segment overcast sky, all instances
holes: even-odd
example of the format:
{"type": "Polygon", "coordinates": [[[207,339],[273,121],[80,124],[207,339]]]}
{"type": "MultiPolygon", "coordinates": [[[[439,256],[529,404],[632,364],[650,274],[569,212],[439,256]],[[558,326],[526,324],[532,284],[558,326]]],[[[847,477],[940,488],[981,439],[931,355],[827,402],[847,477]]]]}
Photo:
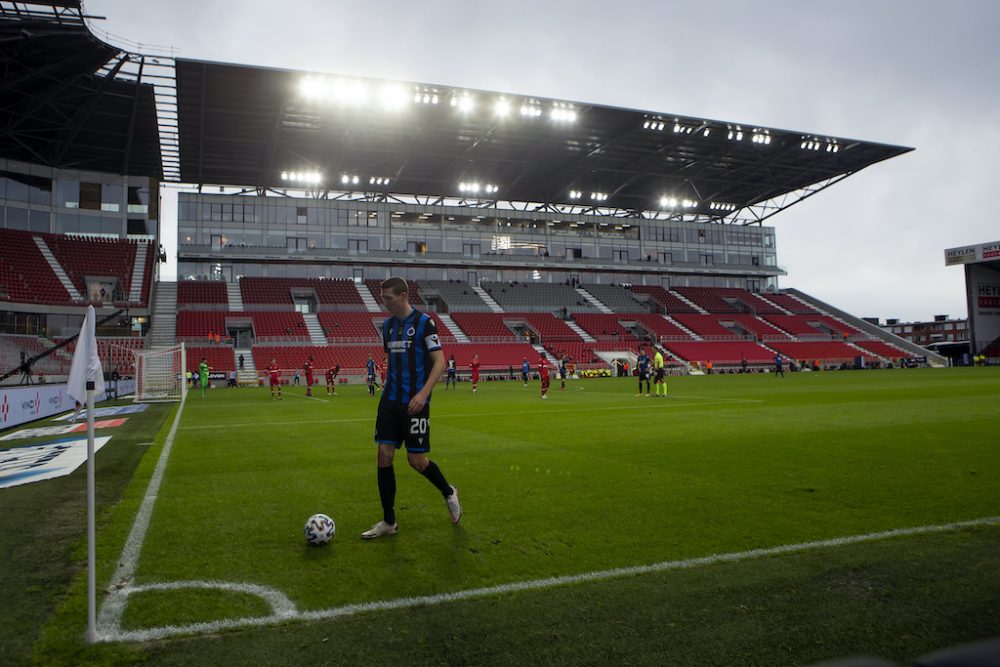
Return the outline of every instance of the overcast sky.
{"type": "Polygon", "coordinates": [[[1000,173],[1000,38],[1000,1],[875,0],[827,2],[658,2],[577,0],[560,2],[509,0],[505,2],[372,0],[353,2],[298,0],[294,3],[199,0],[85,0],[89,14],[107,17],[94,26],[142,45],[171,45],[183,57],[475,88],[686,115],[915,147],[916,151],[873,166],[770,219],[777,232],[779,264],[788,271],[780,286],[796,287],[856,315],[922,320],[937,314],[966,316],[963,269],[943,266],[943,248],[1000,240],[1000,227],[989,210],[1000,173]]]}

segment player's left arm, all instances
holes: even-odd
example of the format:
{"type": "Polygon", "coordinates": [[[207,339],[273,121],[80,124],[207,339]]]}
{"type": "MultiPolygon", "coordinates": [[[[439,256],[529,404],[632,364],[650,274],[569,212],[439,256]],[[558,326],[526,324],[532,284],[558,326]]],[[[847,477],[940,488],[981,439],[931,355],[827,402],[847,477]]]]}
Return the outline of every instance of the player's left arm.
{"type": "Polygon", "coordinates": [[[424,407],[431,394],[434,385],[440,378],[445,368],[446,364],[442,350],[440,348],[429,352],[433,365],[429,375],[428,380],[419,392],[413,396],[408,406],[408,414],[412,415],[420,412],[424,407]]]}

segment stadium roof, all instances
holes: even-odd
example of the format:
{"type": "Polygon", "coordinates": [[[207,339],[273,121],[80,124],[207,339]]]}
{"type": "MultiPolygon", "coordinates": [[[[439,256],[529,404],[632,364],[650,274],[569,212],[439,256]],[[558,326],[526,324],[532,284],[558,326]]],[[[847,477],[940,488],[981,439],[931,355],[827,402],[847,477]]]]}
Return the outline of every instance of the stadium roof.
{"type": "Polygon", "coordinates": [[[911,148],[738,123],[528,96],[410,82],[399,82],[146,55],[110,46],[92,33],[78,1],[0,2],[0,56],[6,68],[0,93],[0,156],[61,167],[146,175],[187,183],[243,186],[260,190],[305,189],[334,196],[390,200],[401,195],[428,196],[428,201],[459,200],[480,207],[499,201],[572,208],[574,212],[614,215],[665,215],[704,220],[757,222],[875,163],[908,152],[911,148]]]}
{"type": "Polygon", "coordinates": [[[180,59],[176,60],[179,106],[182,180],[194,183],[237,184],[281,188],[323,179],[313,187],[376,193],[426,194],[459,198],[574,204],[635,211],[670,210],[721,217],[732,211],[848,175],[912,148],[668,114],[428,84],[309,74],[305,72],[180,59]]]}
{"type": "Polygon", "coordinates": [[[151,76],[154,68],[147,56],[126,52],[97,39],[87,26],[79,1],[58,2],[0,2],[0,157],[54,167],[146,176],[162,178],[161,144],[151,76]]]}

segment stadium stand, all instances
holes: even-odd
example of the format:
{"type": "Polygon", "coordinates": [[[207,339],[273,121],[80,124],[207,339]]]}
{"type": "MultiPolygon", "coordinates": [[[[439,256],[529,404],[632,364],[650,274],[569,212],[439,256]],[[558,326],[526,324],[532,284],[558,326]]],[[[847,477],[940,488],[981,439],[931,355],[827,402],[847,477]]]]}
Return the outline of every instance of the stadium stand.
{"type": "Polygon", "coordinates": [[[348,339],[357,341],[378,342],[380,338],[379,327],[387,314],[364,312],[335,311],[337,312],[319,312],[317,316],[327,338],[331,342],[338,340],[348,339]]]}
{"type": "Polygon", "coordinates": [[[721,324],[720,320],[732,321],[735,316],[722,316],[714,314],[705,315],[684,313],[672,315],[675,320],[701,337],[710,340],[735,340],[740,338],[741,334],[721,324]]]}
{"type": "Polygon", "coordinates": [[[818,314],[808,315],[775,315],[770,314],[762,316],[765,320],[786,332],[796,337],[817,339],[824,338],[842,338],[846,336],[865,336],[859,330],[825,315],[818,314]]]}
{"type": "MultiPolygon", "coordinates": [[[[52,343],[45,339],[30,335],[10,334],[0,334],[0,375],[18,369],[21,365],[21,354],[24,353],[25,358],[29,359],[43,352],[52,347],[52,343]]],[[[37,361],[31,367],[32,374],[36,375],[40,372],[50,376],[68,374],[71,362],[71,355],[61,351],[61,353],[52,354],[37,361]]]]}
{"type": "Polygon", "coordinates": [[[226,310],[228,306],[227,284],[221,281],[188,281],[177,282],[177,308],[199,308],[203,306],[216,307],[221,310],[226,310]]]}
{"type": "Polygon", "coordinates": [[[911,354],[901,349],[879,340],[858,340],[853,343],[871,353],[884,358],[896,360],[902,358],[911,356],[911,354]]]}
{"type": "Polygon", "coordinates": [[[210,347],[200,347],[192,346],[186,348],[186,362],[187,370],[197,372],[201,359],[205,358],[211,370],[218,372],[228,372],[237,370],[233,348],[228,346],[210,347]]]}
{"type": "Polygon", "coordinates": [[[346,279],[290,278],[272,278],[244,277],[240,279],[241,296],[247,309],[256,310],[262,306],[291,306],[294,302],[291,294],[297,290],[313,293],[322,309],[338,309],[343,306],[349,306],[358,309],[363,309],[363,302],[354,281],[346,279]]]}
{"type": "Polygon", "coordinates": [[[842,342],[832,341],[773,341],[768,343],[769,347],[792,359],[803,361],[816,359],[828,362],[840,363],[853,361],[855,357],[862,356],[868,361],[876,360],[875,355],[870,353],[866,354],[851,346],[842,342]]]}
{"type": "Polygon", "coordinates": [[[818,311],[789,295],[776,292],[769,292],[762,295],[768,300],[793,314],[814,314],[818,311]]]}
{"type": "Polygon", "coordinates": [[[654,335],[659,341],[671,339],[680,340],[693,340],[689,334],[661,316],[657,314],[635,314],[627,317],[634,318],[638,325],[654,335]]]}
{"type": "Polygon", "coordinates": [[[626,288],[619,285],[595,284],[581,284],[582,288],[615,313],[626,313],[649,312],[648,300],[638,300],[632,292],[626,288]]]}
{"type": "Polygon", "coordinates": [[[597,367],[607,367],[607,363],[596,353],[600,351],[608,352],[635,353],[641,344],[638,340],[623,340],[619,341],[607,340],[608,341],[586,342],[561,341],[545,345],[545,349],[551,354],[558,359],[565,356],[582,368],[597,367]]]}
{"type": "Polygon", "coordinates": [[[762,340],[776,339],[781,340],[788,340],[789,336],[771,324],[757,316],[743,314],[739,315],[725,315],[717,316],[716,319],[724,326],[731,324],[758,338],[762,340]]]}
{"type": "Polygon", "coordinates": [[[663,287],[657,286],[642,286],[632,285],[631,290],[635,294],[646,295],[659,306],[658,311],[665,313],[697,313],[698,311],[663,287]]]}
{"type": "Polygon", "coordinates": [[[636,340],[635,335],[619,323],[622,317],[616,314],[590,313],[576,313],[572,319],[588,334],[599,340],[615,339],[623,341],[627,340],[632,341],[636,340]]]}
{"type": "Polygon", "coordinates": [[[505,310],[524,312],[558,312],[565,308],[569,313],[582,312],[591,312],[596,309],[569,285],[555,284],[538,284],[519,282],[504,283],[490,282],[483,282],[483,289],[505,310]]]}
{"type": "Polygon", "coordinates": [[[465,312],[492,312],[489,306],[466,282],[455,280],[423,280],[420,284],[426,298],[433,294],[443,307],[438,309],[443,312],[449,312],[457,310],[465,312]]]}
{"type": "Polygon", "coordinates": [[[4,247],[0,258],[0,299],[22,303],[66,304],[71,302],[70,295],[52,270],[33,239],[34,234],[18,230],[0,229],[0,247],[4,247]]]}
{"type": "Polygon", "coordinates": [[[504,323],[506,315],[492,312],[469,313],[465,312],[453,312],[449,314],[453,320],[471,340],[506,340],[515,341],[516,337],[512,330],[504,323]]]}
{"type": "Polygon", "coordinates": [[[677,287],[674,291],[706,311],[710,313],[736,313],[741,312],[741,308],[730,302],[736,299],[726,300],[724,293],[711,288],[689,287],[677,287]]]}
{"type": "Polygon", "coordinates": [[[439,315],[435,312],[427,312],[428,315],[433,318],[436,324],[440,340],[444,343],[450,343],[456,340],[454,333],[441,319],[439,315]]]}
{"type": "Polygon", "coordinates": [[[269,338],[272,342],[295,341],[309,342],[309,336],[301,313],[289,311],[281,312],[265,312],[185,311],[177,312],[176,335],[178,339],[188,339],[205,340],[209,334],[218,334],[225,337],[227,333],[227,328],[232,328],[242,322],[251,322],[255,339],[259,342],[269,338]]]}
{"type": "Polygon", "coordinates": [[[40,234],[43,240],[78,291],[86,297],[87,293],[86,276],[114,277],[119,281],[120,297],[115,300],[127,301],[131,285],[132,270],[135,260],[138,244],[121,239],[89,238],[79,238],[49,234],[40,234]]]}
{"type": "Polygon", "coordinates": [[[566,340],[575,341],[581,341],[580,336],[563,321],[549,313],[505,313],[503,317],[504,321],[509,322],[521,319],[544,341],[566,340]]]}
{"type": "Polygon", "coordinates": [[[747,341],[712,342],[696,341],[692,342],[676,341],[668,341],[663,344],[670,352],[687,361],[703,363],[710,361],[715,365],[733,365],[740,364],[744,358],[751,364],[773,363],[774,354],[767,349],[753,342],[747,341]]]}
{"type": "Polygon", "coordinates": [[[505,373],[511,368],[518,372],[524,358],[528,359],[534,369],[537,364],[539,354],[532,346],[526,343],[494,343],[490,344],[474,343],[449,345],[446,349],[445,354],[446,358],[454,354],[457,367],[461,371],[467,371],[473,356],[478,353],[482,371],[501,371],[505,373]]]}

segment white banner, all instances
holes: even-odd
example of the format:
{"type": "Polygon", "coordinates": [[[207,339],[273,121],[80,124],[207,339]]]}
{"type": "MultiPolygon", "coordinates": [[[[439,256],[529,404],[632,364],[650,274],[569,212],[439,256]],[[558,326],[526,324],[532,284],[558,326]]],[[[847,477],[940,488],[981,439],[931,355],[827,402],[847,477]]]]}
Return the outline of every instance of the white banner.
{"type": "MultiPolygon", "coordinates": [[[[87,460],[87,438],[79,439],[70,439],[32,446],[0,449],[0,489],[41,480],[64,476],[69,474],[87,460]]],[[[111,436],[95,438],[94,443],[95,452],[110,440],[111,436]]]]}
{"type": "MultiPolygon", "coordinates": [[[[95,408],[94,413],[95,419],[107,417],[138,413],[145,411],[149,404],[143,403],[125,405],[99,408],[95,408]]],[[[71,411],[61,416],[55,418],[51,421],[67,421],[73,418],[75,411],[71,411]]],[[[82,409],[78,417],[78,421],[85,422],[87,418],[87,409],[82,409]]]]}
{"type": "MultiPolygon", "coordinates": [[[[0,430],[38,419],[55,415],[74,408],[74,400],[67,395],[65,384],[36,385],[0,388],[0,430]]],[[[121,397],[135,392],[135,379],[117,381],[117,395],[121,397]]],[[[107,393],[95,394],[95,402],[107,400],[107,393]]],[[[108,382],[108,390],[113,393],[114,383],[108,382]]]]}

